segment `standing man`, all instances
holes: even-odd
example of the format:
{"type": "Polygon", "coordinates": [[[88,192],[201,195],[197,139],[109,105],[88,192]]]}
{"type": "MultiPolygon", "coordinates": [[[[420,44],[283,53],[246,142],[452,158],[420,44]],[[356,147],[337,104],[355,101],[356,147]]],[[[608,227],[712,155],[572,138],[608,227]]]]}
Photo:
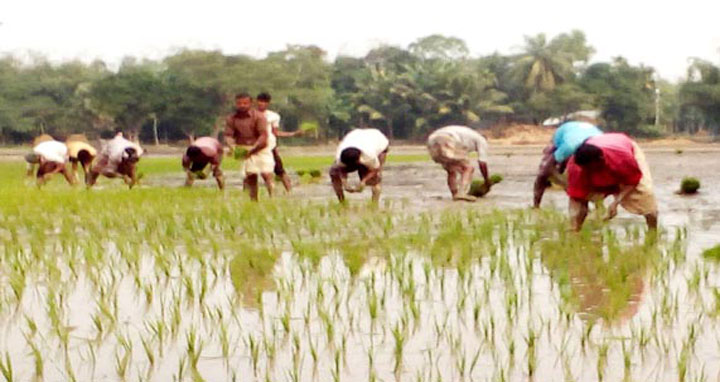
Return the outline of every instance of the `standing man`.
{"type": "Polygon", "coordinates": [[[452,125],[440,128],[431,134],[428,139],[428,148],[431,158],[437,163],[441,164],[447,173],[447,183],[454,200],[474,201],[476,198],[468,194],[474,169],[468,157],[469,152],[478,152],[478,165],[484,180],[484,184],[489,188],[491,184],[489,179],[487,163],[488,153],[488,145],[486,139],[479,133],[469,127],[452,125]],[[458,186],[458,177],[460,177],[460,183],[458,186]]]}
{"type": "Polygon", "coordinates": [[[136,167],[138,162],[144,151],[137,142],[133,142],[124,138],[122,132],[118,132],[113,139],[104,143],[97,160],[90,169],[89,175],[86,179],[86,184],[89,189],[96,183],[98,176],[103,175],[109,178],[113,178],[121,176],[130,189],[138,183],[136,167]]]}
{"type": "Polygon", "coordinates": [[[265,182],[269,195],[273,195],[273,179],[274,161],[272,151],[275,145],[275,137],[268,126],[267,121],[263,113],[252,108],[252,99],[248,93],[241,93],[235,96],[236,112],[226,117],[226,125],[224,133],[225,143],[233,150],[237,145],[246,150],[243,156],[245,160],[243,164],[245,175],[244,188],[249,189],[251,201],[258,201],[258,176],[262,177],[265,182]]]}
{"type": "Polygon", "coordinates": [[[580,121],[570,121],[562,124],[556,131],[553,136],[551,144],[547,146],[543,151],[543,155],[534,185],[534,199],[533,204],[534,208],[539,208],[543,196],[546,189],[551,186],[551,182],[561,185],[566,188],[566,182],[562,175],[567,165],[567,161],[584,142],[588,139],[595,136],[601,135],[602,131],[592,123],[580,121]]]}
{"type": "Polygon", "coordinates": [[[206,179],[206,175],[204,169],[210,164],[211,169],[218,186],[221,191],[224,187],[224,183],[223,174],[220,168],[223,155],[223,148],[221,144],[217,139],[210,137],[202,137],[195,139],[190,136],[190,145],[183,156],[182,161],[182,165],[187,175],[185,186],[189,187],[192,186],[195,176],[201,179],[206,179]]]}
{"type": "Polygon", "coordinates": [[[381,190],[381,172],[387,155],[389,144],[387,137],[377,129],[367,128],[369,129],[355,129],[346,134],[339,145],[336,154],[336,159],[329,172],[333,188],[340,202],[345,201],[344,191],[353,192],[362,192],[367,184],[372,187],[372,202],[379,202],[381,190]],[[349,187],[346,183],[347,175],[355,171],[359,173],[360,183],[355,187],[349,187]]]}
{"type": "Polygon", "coordinates": [[[87,183],[88,172],[97,153],[96,149],[88,143],[87,138],[82,134],[75,134],[69,136],[66,140],[66,144],[68,149],[69,159],[72,165],[71,170],[73,179],[77,180],[77,172],[78,162],[82,167],[85,182],[87,183]]]}
{"type": "MultiPolygon", "coordinates": [[[[258,111],[263,113],[272,132],[276,139],[280,137],[291,137],[301,134],[300,130],[293,132],[280,131],[280,114],[268,109],[272,99],[271,94],[263,92],[257,95],[256,101],[258,111]]],[[[291,192],[291,180],[284,168],[282,160],[278,152],[277,144],[272,150],[273,158],[275,163],[274,168],[274,174],[281,178],[284,187],[287,192],[291,192]]]]}
{"type": "Polygon", "coordinates": [[[59,173],[63,174],[68,183],[74,185],[74,180],[70,175],[66,167],[66,162],[68,158],[68,151],[67,147],[64,143],[54,140],[47,140],[37,144],[33,149],[33,154],[39,165],[36,176],[38,188],[47,182],[52,174],[59,173]]]}
{"type": "Polygon", "coordinates": [[[569,209],[572,227],[576,231],[580,230],[588,212],[588,201],[596,195],[603,197],[613,194],[615,198],[609,207],[605,218],[606,222],[616,216],[619,204],[632,213],[644,216],[650,229],[657,229],[658,209],[653,191],[651,175],[643,152],[637,144],[624,134],[612,133],[591,137],[578,147],[575,153],[568,162],[568,184],[567,193],[570,198],[569,209]]]}

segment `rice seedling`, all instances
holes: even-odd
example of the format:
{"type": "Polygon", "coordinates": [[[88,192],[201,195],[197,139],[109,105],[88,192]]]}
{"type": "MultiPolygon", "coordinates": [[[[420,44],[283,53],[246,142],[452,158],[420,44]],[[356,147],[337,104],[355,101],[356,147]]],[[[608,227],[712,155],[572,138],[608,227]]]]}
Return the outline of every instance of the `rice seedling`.
{"type": "Polygon", "coordinates": [[[4,358],[0,357],[0,372],[3,376],[7,382],[14,382],[14,374],[12,361],[8,352],[6,352],[4,358]]]}

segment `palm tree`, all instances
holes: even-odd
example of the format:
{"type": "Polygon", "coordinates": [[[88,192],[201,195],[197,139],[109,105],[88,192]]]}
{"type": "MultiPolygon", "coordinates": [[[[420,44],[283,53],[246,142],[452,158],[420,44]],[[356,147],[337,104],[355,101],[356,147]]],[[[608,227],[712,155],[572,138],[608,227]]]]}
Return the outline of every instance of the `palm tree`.
{"type": "Polygon", "coordinates": [[[570,78],[573,68],[573,58],[571,54],[554,48],[551,44],[548,44],[545,34],[538,34],[536,37],[526,36],[525,41],[524,53],[517,58],[512,73],[513,80],[521,84],[532,94],[553,90],[559,84],[570,78]]]}

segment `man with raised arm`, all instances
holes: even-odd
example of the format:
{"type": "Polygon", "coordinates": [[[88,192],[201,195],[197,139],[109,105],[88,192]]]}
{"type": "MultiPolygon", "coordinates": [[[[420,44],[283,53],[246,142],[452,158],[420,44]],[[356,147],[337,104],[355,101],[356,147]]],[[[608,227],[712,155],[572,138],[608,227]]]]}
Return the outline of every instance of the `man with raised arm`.
{"type": "Polygon", "coordinates": [[[251,200],[258,201],[258,177],[262,177],[265,182],[269,195],[273,195],[273,179],[274,161],[272,151],[275,145],[275,137],[271,132],[264,114],[252,108],[252,97],[246,93],[241,93],[235,96],[236,112],[227,117],[224,135],[225,142],[231,149],[231,153],[235,150],[242,150],[241,155],[244,159],[243,168],[245,173],[244,188],[249,190],[251,200]]]}
{"type": "Polygon", "coordinates": [[[381,190],[381,173],[388,152],[389,142],[385,135],[377,129],[369,128],[365,129],[355,129],[346,134],[338,146],[335,161],[329,172],[333,188],[339,201],[345,201],[344,191],[353,192],[362,192],[366,185],[372,187],[372,202],[379,202],[381,190]],[[355,186],[347,186],[347,174],[358,171],[360,182],[355,186]]]}
{"type": "MultiPolygon", "coordinates": [[[[278,113],[269,109],[272,98],[270,94],[264,92],[257,95],[256,102],[258,111],[262,112],[266,118],[268,124],[271,129],[272,133],[276,138],[285,137],[292,137],[301,134],[300,130],[293,132],[288,132],[280,130],[280,122],[281,118],[278,113]]],[[[281,157],[279,156],[277,144],[272,150],[273,158],[275,163],[274,168],[274,174],[280,178],[286,191],[290,192],[292,187],[290,178],[285,169],[281,157]]]]}
{"type": "Polygon", "coordinates": [[[572,229],[580,230],[588,212],[588,201],[598,196],[603,197],[614,194],[614,200],[610,205],[604,220],[609,220],[616,216],[619,204],[631,213],[644,216],[650,229],[657,229],[658,209],[653,190],[651,174],[643,152],[637,144],[624,134],[612,133],[591,137],[578,147],[568,163],[568,182],[567,193],[570,198],[569,209],[572,229]]]}
{"type": "Polygon", "coordinates": [[[447,173],[447,183],[454,200],[474,201],[476,198],[468,194],[473,174],[474,168],[469,159],[469,152],[478,152],[478,165],[486,187],[490,187],[490,183],[487,164],[488,154],[488,145],[486,139],[479,133],[469,127],[452,125],[441,128],[433,132],[428,139],[428,148],[431,158],[437,163],[441,164],[447,173]]]}
{"type": "Polygon", "coordinates": [[[543,151],[543,156],[538,171],[534,185],[534,193],[533,208],[539,208],[543,196],[546,189],[551,186],[551,181],[566,188],[566,182],[562,175],[565,170],[568,159],[574,154],[578,147],[584,143],[589,138],[602,134],[602,132],[598,127],[591,123],[582,121],[569,121],[560,125],[553,135],[552,142],[543,151]]]}

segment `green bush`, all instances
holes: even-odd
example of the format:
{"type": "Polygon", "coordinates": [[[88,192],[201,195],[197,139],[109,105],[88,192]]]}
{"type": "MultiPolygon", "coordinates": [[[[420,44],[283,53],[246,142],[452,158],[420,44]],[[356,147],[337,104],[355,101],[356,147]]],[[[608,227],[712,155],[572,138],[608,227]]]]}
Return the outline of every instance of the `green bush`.
{"type": "Polygon", "coordinates": [[[701,185],[699,179],[692,177],[684,177],[681,183],[680,192],[682,194],[693,194],[697,193],[701,185]]]}
{"type": "Polygon", "coordinates": [[[322,174],[320,170],[316,169],[312,169],[314,170],[310,170],[309,173],[312,178],[317,178],[321,177],[322,174]]]}

